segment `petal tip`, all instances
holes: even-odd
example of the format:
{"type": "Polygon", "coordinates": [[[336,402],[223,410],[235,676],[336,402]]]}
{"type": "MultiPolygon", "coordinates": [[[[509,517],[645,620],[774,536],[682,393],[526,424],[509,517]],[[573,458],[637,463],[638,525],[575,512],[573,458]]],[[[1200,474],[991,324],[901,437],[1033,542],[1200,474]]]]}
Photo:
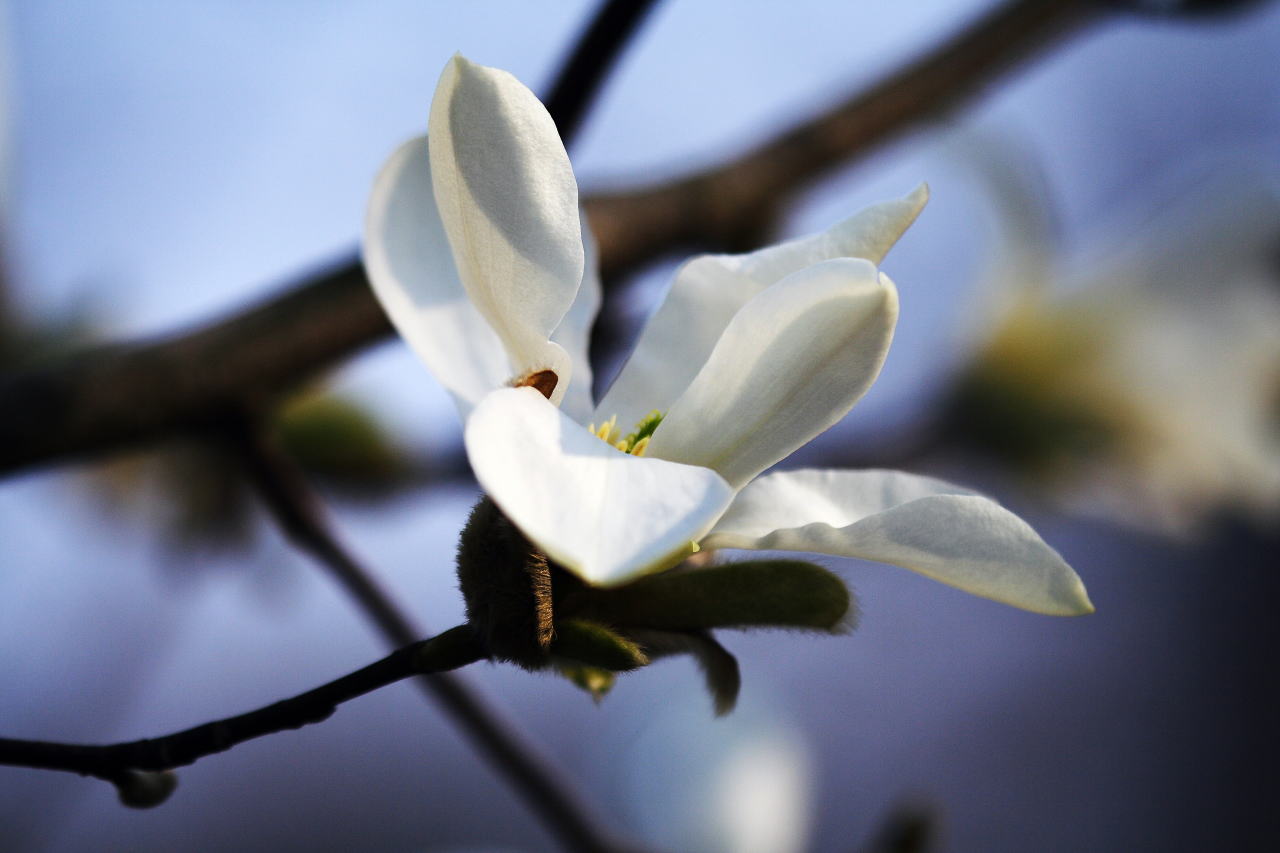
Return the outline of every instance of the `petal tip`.
{"type": "Polygon", "coordinates": [[[1060,574],[1053,584],[1054,589],[1050,594],[1050,605],[1034,609],[1049,615],[1072,617],[1089,615],[1095,612],[1095,608],[1080,577],[1064,562],[1059,561],[1061,569],[1065,575],[1060,574]]]}
{"type": "Polygon", "coordinates": [[[929,200],[931,196],[931,192],[927,182],[922,181],[906,196],[906,200],[918,211],[922,209],[929,200]]]}
{"type": "Polygon", "coordinates": [[[884,272],[878,272],[878,278],[881,300],[879,308],[888,324],[892,327],[896,327],[900,311],[899,293],[893,281],[884,272]]]}
{"type": "Polygon", "coordinates": [[[450,58],[446,66],[446,70],[452,70],[455,74],[474,73],[487,68],[472,61],[460,52],[455,52],[450,58]]]}
{"type": "Polygon", "coordinates": [[[1089,597],[1086,589],[1082,581],[1077,576],[1076,581],[1076,594],[1075,599],[1072,603],[1075,608],[1067,615],[1078,616],[1089,615],[1096,612],[1096,608],[1089,597]]]}
{"type": "Polygon", "coordinates": [[[896,313],[898,306],[899,295],[895,284],[889,276],[882,271],[878,271],[877,280],[880,286],[885,304],[888,308],[896,313]]]}

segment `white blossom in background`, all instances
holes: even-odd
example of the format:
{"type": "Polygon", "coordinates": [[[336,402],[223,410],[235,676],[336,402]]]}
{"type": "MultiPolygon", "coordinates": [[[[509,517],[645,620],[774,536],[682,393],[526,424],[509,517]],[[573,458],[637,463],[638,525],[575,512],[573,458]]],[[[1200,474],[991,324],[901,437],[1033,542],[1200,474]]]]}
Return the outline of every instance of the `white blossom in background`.
{"type": "Polygon", "coordinates": [[[868,208],[821,234],[738,256],[708,255],[685,263],[607,395],[593,407],[586,344],[601,295],[571,167],[549,114],[532,93],[509,74],[454,57],[442,74],[430,112],[429,133],[398,148],[375,181],[366,227],[365,263],[375,291],[397,328],[455,399],[464,421],[467,453],[480,485],[519,529],[548,556],[589,583],[612,586],[672,566],[701,547],[793,550],[870,559],[902,566],[979,595],[1038,612],[1072,615],[1092,611],[1082,583],[1068,565],[1021,520],[989,499],[940,481],[893,471],[789,471],[758,476],[843,417],[876,379],[892,337],[899,303],[894,285],[876,266],[925,205],[927,190],[868,208]]]}
{"type": "Polygon", "coordinates": [[[677,850],[686,853],[799,853],[811,849],[820,776],[812,745],[801,730],[779,710],[758,701],[739,713],[713,722],[680,703],[635,709],[624,717],[635,732],[623,744],[611,746],[593,766],[602,767],[598,784],[620,804],[621,813],[643,840],[662,850],[677,850]]]}
{"type": "MultiPolygon", "coordinates": [[[[1006,225],[1012,240],[1004,252],[1006,268],[997,275],[995,319],[968,372],[1004,389],[1013,400],[1048,411],[1071,412],[1095,434],[1095,441],[1049,449],[1047,483],[1071,508],[1176,535],[1195,533],[1206,519],[1225,510],[1252,516],[1265,525],[1280,517],[1280,198],[1266,180],[1217,182],[1189,191],[1127,243],[1121,257],[1092,263],[1078,275],[1054,275],[1044,237],[1020,214],[1006,225]]],[[[1028,195],[1027,188],[1001,180],[1001,195],[1028,195]]],[[[1026,198],[1012,206],[1025,213],[1026,198]]]]}

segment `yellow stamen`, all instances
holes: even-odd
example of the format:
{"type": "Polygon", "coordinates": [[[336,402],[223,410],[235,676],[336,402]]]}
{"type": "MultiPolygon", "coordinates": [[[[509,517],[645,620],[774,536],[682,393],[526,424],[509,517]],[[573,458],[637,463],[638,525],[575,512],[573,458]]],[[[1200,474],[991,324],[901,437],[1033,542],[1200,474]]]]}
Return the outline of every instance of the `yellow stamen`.
{"type": "Polygon", "coordinates": [[[612,436],[616,431],[616,424],[617,416],[613,415],[609,420],[602,423],[600,427],[592,430],[596,436],[608,443],[612,443],[617,440],[612,436]]]}
{"type": "Polygon", "coordinates": [[[640,421],[634,431],[624,436],[621,430],[617,426],[617,418],[616,414],[598,426],[593,421],[587,425],[588,431],[621,452],[642,457],[645,454],[652,434],[662,420],[662,413],[655,410],[640,421]]]}

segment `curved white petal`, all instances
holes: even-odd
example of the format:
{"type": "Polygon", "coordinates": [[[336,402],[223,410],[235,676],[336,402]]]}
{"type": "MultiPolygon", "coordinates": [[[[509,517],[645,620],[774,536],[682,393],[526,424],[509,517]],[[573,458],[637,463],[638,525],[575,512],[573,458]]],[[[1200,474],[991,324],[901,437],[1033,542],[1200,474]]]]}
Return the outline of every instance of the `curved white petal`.
{"type": "Polygon", "coordinates": [[[711,352],[730,320],[753,296],[787,276],[823,261],[843,257],[864,258],[877,264],[921,212],[928,198],[928,190],[924,183],[906,197],[873,205],[819,234],[793,240],[742,255],[704,255],[688,261],[677,272],[666,299],[645,326],[627,363],[597,408],[597,420],[618,414],[619,423],[632,424],[653,409],[666,409],[688,385],[711,352]]]}
{"type": "Polygon", "coordinates": [[[1094,611],[1081,581],[1067,563],[1022,520],[990,499],[942,481],[894,471],[801,470],[768,474],[745,487],[703,543],[709,547],[794,550],[873,560],[904,567],[971,593],[1028,610],[1055,615],[1077,615],[1094,611]]]}
{"type": "Polygon", "coordinates": [[[758,295],[733,318],[703,367],[652,436],[647,455],[715,469],[736,489],[841,419],[872,384],[886,356],[899,310],[894,285],[868,261],[844,258],[823,262],[796,273],[758,295]]]}
{"type": "Polygon", "coordinates": [[[438,214],[433,193],[427,137],[412,138],[393,153],[375,180],[365,223],[364,263],[374,292],[398,331],[455,399],[463,416],[488,392],[503,385],[513,373],[500,339],[472,304],[456,272],[451,251],[438,214]]]}
{"type": "Polygon", "coordinates": [[[568,386],[561,406],[569,416],[581,423],[587,422],[592,415],[592,374],[589,358],[589,348],[591,331],[601,303],[602,296],[596,244],[584,212],[580,219],[584,251],[584,264],[582,282],[574,301],[550,339],[567,352],[571,360],[571,381],[568,386]]]}
{"type": "Polygon", "coordinates": [[[712,470],[623,454],[575,423],[531,388],[496,390],[477,406],[466,424],[465,439],[468,455],[479,483],[517,527],[549,557],[594,585],[616,585],[649,571],[664,569],[691,552],[691,544],[702,538],[731,502],[734,491],[712,470]]]}
{"type": "Polygon", "coordinates": [[[551,117],[533,94],[506,71],[478,66],[457,55],[446,66],[436,90],[429,118],[430,154],[434,193],[460,278],[477,309],[503,341],[517,375],[544,369],[555,370],[560,380],[554,399],[560,399],[568,385],[569,359],[561,348],[547,340],[570,307],[582,279],[583,253],[575,178],[551,117]]]}

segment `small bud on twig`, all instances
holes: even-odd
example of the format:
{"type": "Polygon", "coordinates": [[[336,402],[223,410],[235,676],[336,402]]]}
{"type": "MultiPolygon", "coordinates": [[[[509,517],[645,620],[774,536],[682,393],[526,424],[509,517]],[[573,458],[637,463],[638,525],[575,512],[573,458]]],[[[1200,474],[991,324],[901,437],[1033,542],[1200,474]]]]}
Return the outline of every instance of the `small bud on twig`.
{"type": "Polygon", "coordinates": [[[149,771],[127,770],[111,780],[115,786],[121,803],[132,808],[143,809],[155,807],[165,802],[177,787],[178,779],[176,773],[169,771],[149,771]]]}

